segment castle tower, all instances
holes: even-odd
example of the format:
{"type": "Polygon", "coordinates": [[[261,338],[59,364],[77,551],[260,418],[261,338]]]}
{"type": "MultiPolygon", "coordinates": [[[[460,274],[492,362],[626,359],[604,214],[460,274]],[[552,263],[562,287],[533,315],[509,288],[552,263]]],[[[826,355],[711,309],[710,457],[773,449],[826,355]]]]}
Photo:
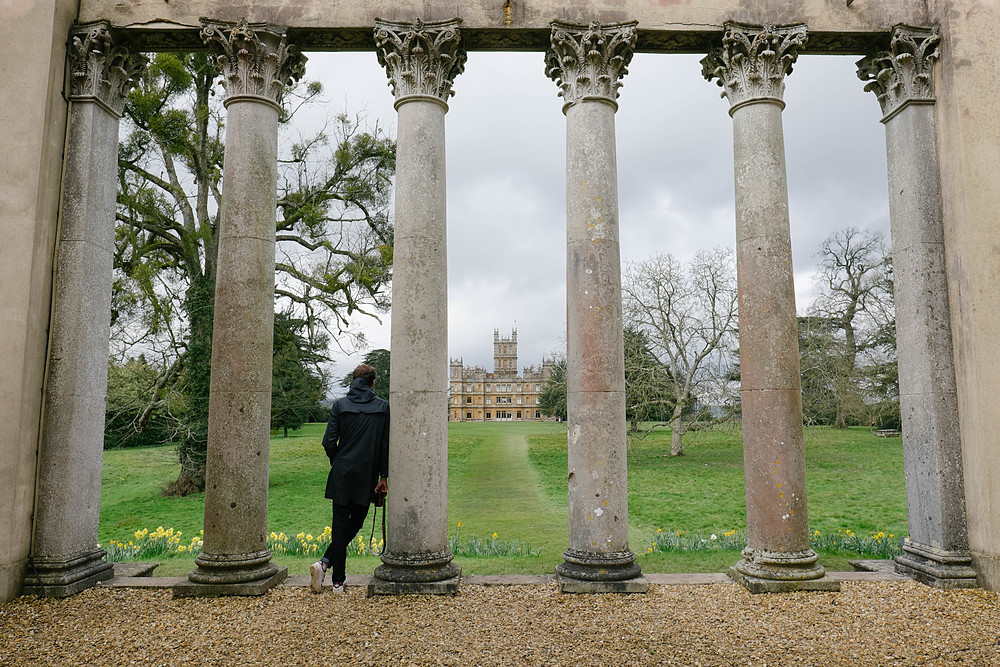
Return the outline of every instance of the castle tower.
{"type": "Polygon", "coordinates": [[[517,374],[517,332],[514,328],[510,337],[501,337],[497,328],[494,333],[494,373],[497,378],[514,378],[517,374]]]}

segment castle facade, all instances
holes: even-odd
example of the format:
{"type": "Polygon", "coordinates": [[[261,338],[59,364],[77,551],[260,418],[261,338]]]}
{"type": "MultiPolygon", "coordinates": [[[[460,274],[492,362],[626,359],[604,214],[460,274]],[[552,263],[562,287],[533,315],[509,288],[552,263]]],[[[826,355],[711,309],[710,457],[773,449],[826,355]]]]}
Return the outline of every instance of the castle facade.
{"type": "Polygon", "coordinates": [[[517,369],[517,330],[513,329],[510,337],[503,337],[494,329],[494,369],[492,373],[480,366],[464,366],[461,358],[451,360],[449,370],[450,391],[449,406],[449,421],[547,421],[553,419],[542,415],[540,405],[541,394],[554,366],[554,361],[543,359],[540,367],[533,366],[525,367],[519,376],[517,369]]]}

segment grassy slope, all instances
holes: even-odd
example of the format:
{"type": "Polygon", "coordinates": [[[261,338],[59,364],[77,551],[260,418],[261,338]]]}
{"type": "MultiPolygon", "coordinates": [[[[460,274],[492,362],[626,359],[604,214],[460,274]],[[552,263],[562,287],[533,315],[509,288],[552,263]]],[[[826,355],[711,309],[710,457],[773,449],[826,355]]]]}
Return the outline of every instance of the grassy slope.
{"type": "MultiPolygon", "coordinates": [[[[518,539],[544,548],[540,556],[517,558],[458,558],[467,573],[552,572],[567,542],[565,424],[464,424],[449,425],[449,525],[453,535],[460,520],[462,536],[499,534],[501,539],[518,539]]],[[[669,448],[669,433],[658,432],[630,447],[629,480],[631,543],[639,554],[657,528],[715,533],[745,526],[741,445],[737,434],[703,432],[689,435],[686,457],[663,456],[669,448]]],[[[882,530],[900,535],[907,533],[900,439],[877,439],[865,429],[842,431],[809,428],[806,435],[810,525],[824,532],[849,528],[861,534],[882,530]]],[[[164,499],[158,491],[177,474],[174,450],[170,447],[105,452],[100,540],[126,538],[139,528],[171,527],[184,533],[184,541],[202,528],[203,496],[164,499]]],[[[320,532],[329,520],[329,504],[322,496],[328,465],[319,443],[324,425],[312,424],[288,436],[272,438],[269,504],[269,528],[287,533],[320,532]]],[[[641,559],[645,571],[719,571],[734,562],[734,553],[648,554],[641,559]]],[[[183,574],[192,568],[191,558],[167,558],[157,574],[183,574]]],[[[378,559],[354,557],[348,560],[350,573],[371,573],[378,559]]],[[[294,573],[304,572],[312,558],[278,557],[294,573]]],[[[823,557],[823,563],[832,569],[846,569],[844,558],[823,557]]]]}

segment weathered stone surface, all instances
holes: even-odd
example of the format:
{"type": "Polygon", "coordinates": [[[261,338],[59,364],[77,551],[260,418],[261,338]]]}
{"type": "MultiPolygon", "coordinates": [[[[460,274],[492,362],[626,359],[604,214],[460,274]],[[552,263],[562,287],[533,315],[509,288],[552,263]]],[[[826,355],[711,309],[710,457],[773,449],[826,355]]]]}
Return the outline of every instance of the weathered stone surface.
{"type": "Polygon", "coordinates": [[[890,214],[891,221],[900,399],[910,542],[903,546],[906,552],[897,559],[897,570],[932,586],[952,588],[976,585],[968,547],[963,471],[945,261],[944,232],[933,111],[934,97],[933,64],[940,57],[938,28],[895,27],[889,50],[876,53],[858,62],[859,77],[870,82],[864,88],[875,93],[882,108],[886,133],[890,214]]]}
{"type": "Polygon", "coordinates": [[[556,583],[560,592],[566,594],[589,594],[612,593],[648,593],[650,582],[642,575],[629,579],[613,581],[586,581],[557,575],[556,583]]]}
{"type": "Polygon", "coordinates": [[[547,72],[562,89],[567,126],[567,388],[569,521],[569,547],[559,568],[560,576],[584,579],[621,580],[637,576],[640,570],[628,545],[628,513],[621,280],[618,220],[618,192],[614,118],[619,77],[625,74],[635,40],[634,25],[584,26],[552,25],[552,45],[546,57],[547,72]]]}
{"type": "Polygon", "coordinates": [[[447,424],[442,406],[446,405],[446,392],[397,391],[391,391],[389,485],[390,489],[387,499],[387,551],[400,554],[437,552],[446,548],[447,542],[447,424]]]}
{"type": "Polygon", "coordinates": [[[806,23],[815,34],[809,47],[816,52],[862,52],[864,33],[887,33],[895,23],[929,24],[926,5],[903,0],[887,2],[856,2],[849,7],[845,3],[826,0],[758,0],[718,0],[710,3],[631,0],[609,3],[599,0],[531,0],[511,3],[509,13],[504,11],[504,3],[478,2],[457,4],[443,0],[417,1],[374,0],[362,3],[338,3],[334,12],[327,0],[303,0],[293,3],[248,3],[241,0],[190,0],[165,6],[162,0],[82,0],[80,21],[107,19],[118,25],[134,25],[148,38],[176,48],[193,45],[201,16],[236,22],[245,16],[251,21],[278,23],[297,30],[306,44],[335,45],[339,48],[374,48],[371,28],[377,17],[389,21],[443,21],[459,16],[474,48],[546,48],[551,20],[588,25],[591,21],[608,24],[637,20],[640,37],[639,50],[702,51],[718,40],[722,23],[729,20],[755,24],[777,24],[806,23]],[[191,26],[185,34],[167,33],[168,27],[175,30],[179,26],[191,26]]]}
{"type": "Polygon", "coordinates": [[[840,580],[825,576],[817,579],[801,580],[782,580],[749,576],[739,571],[735,565],[729,572],[729,576],[735,581],[752,593],[777,593],[803,591],[836,592],[841,590],[840,580]]]}
{"type": "Polygon", "coordinates": [[[379,24],[375,31],[379,60],[385,68],[395,95],[398,120],[395,203],[395,228],[391,335],[392,373],[390,380],[390,447],[386,550],[368,595],[434,592],[454,593],[445,584],[433,584],[439,591],[422,588],[426,583],[454,578],[460,573],[447,546],[447,393],[448,389],[445,116],[454,77],[461,73],[465,58],[457,20],[434,24],[379,24]]]}
{"type": "Polygon", "coordinates": [[[934,103],[932,64],[941,56],[938,47],[940,40],[938,26],[920,27],[898,25],[893,28],[889,51],[883,51],[859,61],[859,78],[868,81],[864,90],[875,93],[884,114],[883,123],[887,122],[897,111],[910,104],[934,103]]]}
{"type": "Polygon", "coordinates": [[[904,553],[895,558],[895,568],[898,573],[930,586],[948,590],[963,588],[973,588],[977,586],[976,572],[971,568],[972,560],[968,553],[954,549],[943,549],[911,540],[903,544],[904,553]]]}
{"type": "Polygon", "coordinates": [[[24,594],[45,597],[61,598],[76,594],[103,581],[110,580],[114,575],[112,564],[104,561],[105,553],[103,549],[91,549],[87,552],[74,554],[71,556],[54,559],[34,558],[25,578],[23,589],[24,594]]]}
{"type": "Polygon", "coordinates": [[[728,99],[731,106],[730,115],[741,105],[767,100],[783,108],[784,79],[790,73],[800,48],[806,43],[807,33],[805,25],[784,26],[743,24],[728,20],[724,25],[722,47],[711,50],[708,56],[702,60],[703,74],[708,80],[717,79],[716,83],[723,88],[722,96],[728,99]]]}
{"type": "Polygon", "coordinates": [[[372,579],[367,588],[367,597],[386,595],[457,595],[460,587],[461,577],[457,575],[441,581],[411,582],[385,581],[376,577],[372,579]]]}
{"type": "Polygon", "coordinates": [[[67,104],[62,96],[66,74],[66,39],[78,8],[77,0],[37,0],[23,3],[8,3],[3,10],[5,42],[11,55],[6,66],[0,68],[0,89],[17,93],[7,94],[0,108],[3,154],[17,158],[0,161],[0,234],[0,344],[3,362],[0,366],[0,468],[0,604],[19,595],[30,548],[43,379],[45,371],[53,254],[57,224],[67,111],[67,104]]]}
{"type": "Polygon", "coordinates": [[[809,545],[796,313],[791,253],[782,121],[784,79],[807,36],[804,26],[755,26],[726,22],[722,47],[711,51],[702,62],[705,79],[717,79],[729,101],[733,120],[741,384],[748,540],[743,559],[730,570],[733,578],[753,592],[795,590],[802,581],[819,581],[812,590],[833,590],[809,545]]]}
{"type": "Polygon", "coordinates": [[[75,33],[70,46],[72,76],[70,123],[63,185],[62,222],[56,256],[56,271],[44,416],[38,462],[33,565],[25,579],[25,587],[35,594],[60,597],[73,594],[111,576],[111,565],[103,562],[104,551],[95,548],[98,530],[111,302],[119,113],[136,74],[146,61],[116,46],[105,26],[96,26],[75,33]]]}
{"type": "Polygon", "coordinates": [[[940,160],[946,254],[964,466],[963,474],[968,514],[969,545],[981,585],[1000,592],[1000,493],[1000,457],[996,446],[1000,425],[1000,412],[996,408],[996,398],[1000,393],[1000,309],[996,308],[1000,279],[1000,255],[996,251],[996,211],[1000,209],[1000,193],[996,186],[996,175],[1000,169],[1000,142],[997,137],[996,81],[1000,80],[1000,57],[994,36],[1000,32],[1000,7],[989,3],[964,3],[957,13],[953,2],[929,0],[927,24],[939,23],[942,39],[942,57],[936,69],[935,131],[940,160]]]}
{"type": "Polygon", "coordinates": [[[266,545],[272,356],[276,186],[277,182],[277,132],[281,98],[286,86],[302,73],[302,58],[288,45],[283,34],[268,26],[249,26],[244,22],[237,26],[207,24],[202,34],[224,72],[227,87],[226,170],[220,208],[218,264],[216,285],[206,471],[204,545],[188,584],[174,587],[174,596],[259,595],[280,582],[288,572],[273,565],[266,545]]]}
{"type": "Polygon", "coordinates": [[[197,583],[193,581],[182,581],[174,585],[172,589],[174,598],[198,597],[246,596],[261,596],[282,582],[287,576],[287,568],[274,568],[274,572],[265,578],[231,583],[197,583]]]}
{"type": "Polygon", "coordinates": [[[746,485],[748,544],[754,548],[762,548],[777,552],[806,550],[809,545],[803,434],[801,420],[797,423],[787,416],[798,410],[801,415],[801,395],[798,389],[742,391],[743,414],[744,464],[746,485]]]}
{"type": "Polygon", "coordinates": [[[452,89],[455,78],[463,72],[467,56],[461,42],[459,27],[461,20],[457,19],[426,23],[417,18],[415,22],[396,22],[375,20],[375,45],[380,64],[385,68],[389,83],[398,104],[408,97],[430,97],[445,103],[455,93],[452,89]]]}

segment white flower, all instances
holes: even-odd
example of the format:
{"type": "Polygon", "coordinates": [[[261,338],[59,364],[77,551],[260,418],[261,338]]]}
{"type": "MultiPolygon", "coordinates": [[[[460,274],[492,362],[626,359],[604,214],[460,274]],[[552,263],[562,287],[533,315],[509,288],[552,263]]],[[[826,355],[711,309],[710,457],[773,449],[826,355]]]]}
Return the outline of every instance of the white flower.
{"type": "Polygon", "coordinates": [[[711,534],[710,536],[710,540],[714,541],[718,539],[716,534],[711,534]]]}

